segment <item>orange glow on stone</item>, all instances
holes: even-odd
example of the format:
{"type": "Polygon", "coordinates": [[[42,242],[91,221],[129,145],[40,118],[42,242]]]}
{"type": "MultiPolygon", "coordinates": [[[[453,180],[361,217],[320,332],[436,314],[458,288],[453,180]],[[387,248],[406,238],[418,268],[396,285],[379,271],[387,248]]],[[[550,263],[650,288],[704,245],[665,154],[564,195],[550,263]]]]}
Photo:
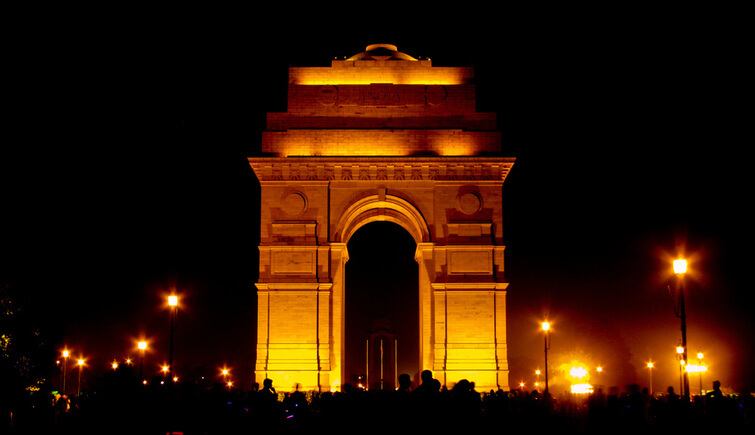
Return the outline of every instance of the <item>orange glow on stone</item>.
{"type": "Polygon", "coordinates": [[[290,84],[307,85],[368,85],[374,83],[382,83],[412,85],[459,85],[469,82],[474,77],[470,68],[432,67],[429,61],[407,62],[405,67],[399,68],[391,68],[379,67],[377,63],[368,64],[364,61],[334,61],[331,68],[319,67],[289,68],[289,80],[290,84]]]}

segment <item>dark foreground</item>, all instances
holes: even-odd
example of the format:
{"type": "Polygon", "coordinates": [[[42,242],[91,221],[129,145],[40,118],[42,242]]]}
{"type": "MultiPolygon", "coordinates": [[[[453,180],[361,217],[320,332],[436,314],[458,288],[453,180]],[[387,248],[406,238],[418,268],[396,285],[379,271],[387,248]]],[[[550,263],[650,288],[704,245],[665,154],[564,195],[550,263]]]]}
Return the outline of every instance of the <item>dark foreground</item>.
{"type": "Polygon", "coordinates": [[[217,385],[208,389],[177,386],[175,390],[138,388],[84,395],[71,401],[69,409],[62,400],[55,404],[53,398],[40,395],[15,412],[11,428],[6,416],[1,432],[11,434],[164,434],[168,433],[199,434],[219,434],[256,433],[262,430],[326,430],[339,433],[419,430],[445,433],[475,430],[558,434],[581,433],[719,433],[723,432],[752,433],[753,395],[737,397],[696,397],[686,404],[676,396],[649,396],[636,390],[622,394],[606,395],[599,393],[550,399],[535,392],[501,391],[482,394],[464,386],[448,391],[373,391],[349,390],[343,393],[301,393],[268,395],[263,391],[243,392],[239,390],[229,391],[217,385]]]}

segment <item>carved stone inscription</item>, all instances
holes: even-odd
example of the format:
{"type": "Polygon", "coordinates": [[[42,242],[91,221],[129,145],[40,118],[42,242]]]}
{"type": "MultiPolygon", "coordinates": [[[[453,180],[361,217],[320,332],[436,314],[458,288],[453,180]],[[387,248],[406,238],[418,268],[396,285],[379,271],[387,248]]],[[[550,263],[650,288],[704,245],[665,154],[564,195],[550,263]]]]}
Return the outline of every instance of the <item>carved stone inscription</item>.
{"type": "Polygon", "coordinates": [[[488,274],[492,272],[492,260],[490,251],[453,251],[449,253],[449,273],[456,274],[488,274]]]}
{"type": "Polygon", "coordinates": [[[329,85],[320,87],[318,101],[324,105],[373,107],[402,106],[413,106],[436,105],[440,104],[446,99],[447,93],[445,88],[439,85],[423,86],[380,84],[362,86],[356,85],[335,86],[329,85]]]}
{"type": "Polygon", "coordinates": [[[316,264],[315,251],[272,251],[272,263],[273,267],[272,272],[275,274],[314,274],[316,264]]]}

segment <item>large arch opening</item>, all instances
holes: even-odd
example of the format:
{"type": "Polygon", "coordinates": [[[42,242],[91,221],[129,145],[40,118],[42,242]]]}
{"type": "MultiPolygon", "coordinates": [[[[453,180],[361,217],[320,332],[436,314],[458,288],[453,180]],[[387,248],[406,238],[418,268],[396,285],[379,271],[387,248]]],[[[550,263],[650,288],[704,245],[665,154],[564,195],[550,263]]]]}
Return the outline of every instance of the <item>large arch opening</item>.
{"type": "Polygon", "coordinates": [[[367,373],[367,341],[369,333],[377,323],[388,319],[396,334],[397,342],[397,374],[406,373],[415,378],[420,366],[420,352],[418,266],[415,257],[417,245],[412,234],[398,224],[387,221],[375,221],[363,225],[350,236],[347,245],[349,256],[345,272],[345,381],[357,385],[367,373]]]}

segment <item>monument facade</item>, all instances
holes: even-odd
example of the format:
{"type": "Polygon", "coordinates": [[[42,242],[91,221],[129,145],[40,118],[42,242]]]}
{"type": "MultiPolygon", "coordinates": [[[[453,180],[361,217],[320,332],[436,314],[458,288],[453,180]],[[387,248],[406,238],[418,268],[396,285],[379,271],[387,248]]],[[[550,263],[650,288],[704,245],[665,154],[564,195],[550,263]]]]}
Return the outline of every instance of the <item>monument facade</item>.
{"type": "Polygon", "coordinates": [[[416,294],[406,296],[419,298],[420,371],[428,369],[445,385],[464,379],[475,382],[479,391],[508,387],[506,324],[506,290],[502,228],[502,186],[515,160],[503,156],[495,113],[477,113],[473,68],[433,67],[430,60],[419,60],[401,52],[393,45],[377,44],[346,60],[333,60],[330,67],[291,67],[289,73],[287,112],[268,114],[262,138],[261,156],[247,159],[260,183],[261,194],[256,366],[255,379],[272,378],[282,391],[298,387],[305,390],[338,391],[346,380],[344,371],[345,265],[349,258],[347,243],[356,230],[373,221],[388,221],[400,225],[415,239],[419,278],[416,294]]]}

